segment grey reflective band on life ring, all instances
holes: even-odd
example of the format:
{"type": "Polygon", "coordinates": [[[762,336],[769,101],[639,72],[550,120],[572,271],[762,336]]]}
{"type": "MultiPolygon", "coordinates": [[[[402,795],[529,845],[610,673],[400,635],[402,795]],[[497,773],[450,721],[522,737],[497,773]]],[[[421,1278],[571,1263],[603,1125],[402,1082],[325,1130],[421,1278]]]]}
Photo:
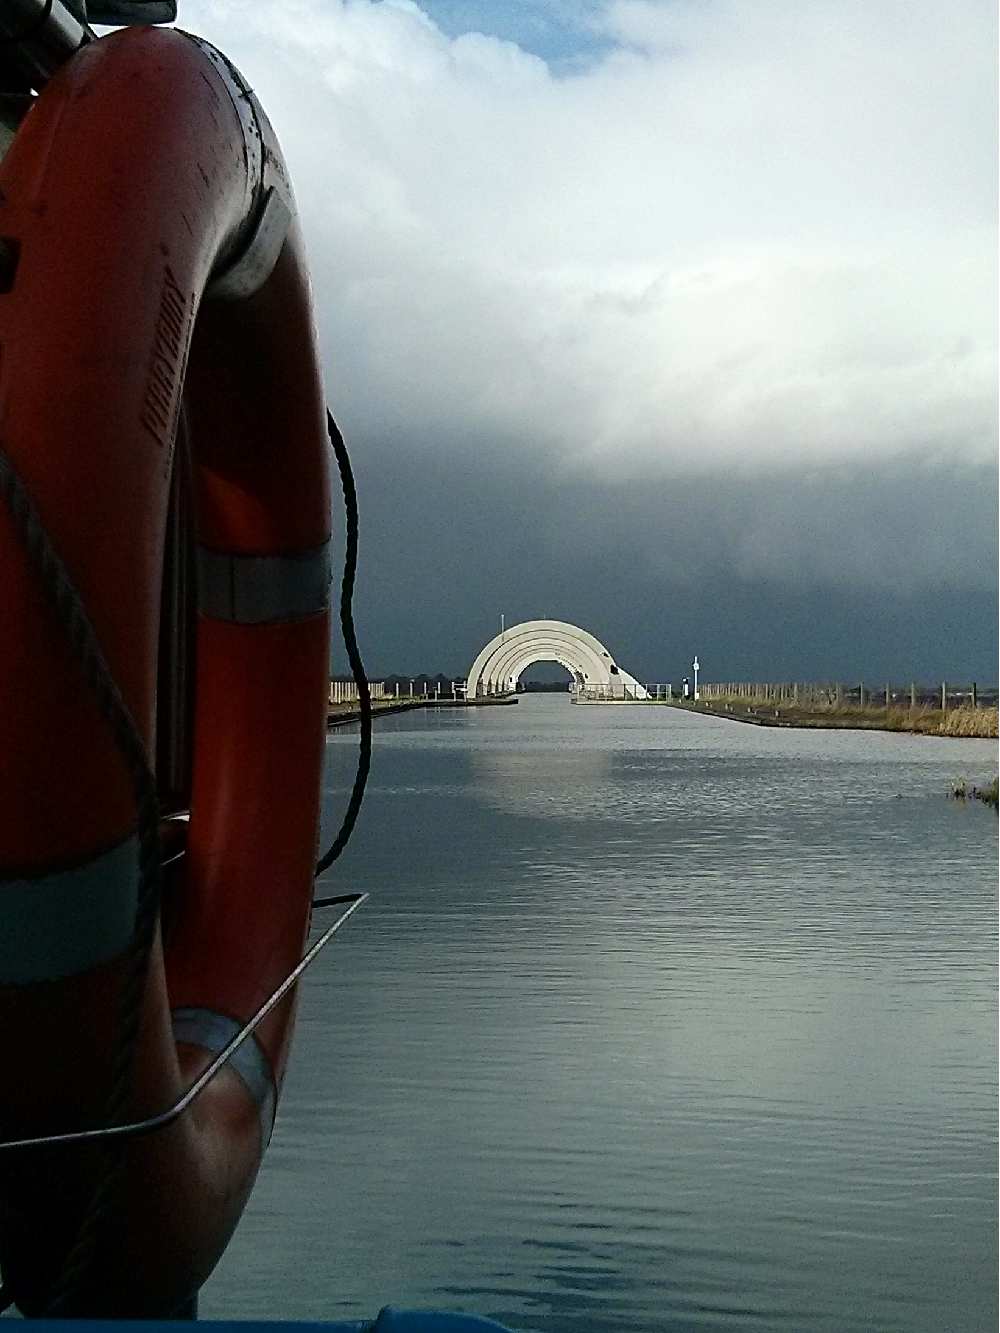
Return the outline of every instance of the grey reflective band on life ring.
{"type": "Polygon", "coordinates": [[[76,867],[30,877],[0,878],[0,984],[22,985],[80,975],[122,954],[129,946],[134,926],[139,875],[137,837],[131,836],[118,846],[76,867]]]}
{"type": "Polygon", "coordinates": [[[197,555],[198,607],[201,616],[239,624],[265,624],[301,619],[325,610],[329,605],[331,570],[329,541],[320,547],[300,554],[265,556],[232,554],[199,547],[197,555]]]}
{"type": "MultiPolygon", "coordinates": [[[[227,1063],[239,1076],[259,1109],[262,1149],[268,1144],[273,1127],[276,1107],[276,1090],[270,1064],[255,1036],[251,1034],[231,1057],[227,1063]]],[[[219,1054],[241,1029],[242,1025],[228,1016],[203,1008],[180,1008],[171,1012],[174,1041],[197,1046],[215,1055],[219,1054]]]]}
{"type": "Polygon", "coordinates": [[[261,289],[273,271],[285,242],[293,215],[288,201],[277,188],[269,187],[265,192],[263,205],[238,255],[229,261],[224,269],[212,277],[205,294],[208,299],[246,300],[261,289]]]}

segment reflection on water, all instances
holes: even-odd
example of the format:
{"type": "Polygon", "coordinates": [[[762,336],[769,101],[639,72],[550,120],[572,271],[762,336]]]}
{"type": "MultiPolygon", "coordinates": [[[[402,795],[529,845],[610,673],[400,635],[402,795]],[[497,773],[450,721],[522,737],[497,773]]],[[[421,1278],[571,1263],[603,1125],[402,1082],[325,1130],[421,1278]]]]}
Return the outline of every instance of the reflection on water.
{"type": "MultiPolygon", "coordinates": [[[[982,779],[996,769],[992,744],[868,733],[771,731],[649,708],[574,707],[562,696],[530,696],[516,708],[402,715],[379,722],[372,785],[357,834],[329,886],[370,890],[374,899],[306,978],[292,1067],[274,1141],[246,1220],[202,1300],[206,1317],[332,1318],[368,1315],[387,1302],[478,1311],[544,1333],[719,1329],[970,1331],[995,1327],[994,876],[997,820],[945,798],[952,778],[982,779]]],[[[339,817],[352,776],[354,737],[340,732],[330,741],[329,823],[339,817]]]]}
{"type": "Polygon", "coordinates": [[[597,748],[545,749],[521,749],[506,745],[495,745],[472,751],[471,756],[471,786],[478,803],[501,812],[537,818],[590,819],[594,817],[594,795],[615,782],[612,751],[597,748]]]}

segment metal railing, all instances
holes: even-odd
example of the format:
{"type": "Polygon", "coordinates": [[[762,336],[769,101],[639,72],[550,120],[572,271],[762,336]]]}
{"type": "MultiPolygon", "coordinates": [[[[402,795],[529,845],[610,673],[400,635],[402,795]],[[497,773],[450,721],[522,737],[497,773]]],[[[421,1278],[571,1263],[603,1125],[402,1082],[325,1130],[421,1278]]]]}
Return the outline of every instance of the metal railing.
{"type": "MultiPolygon", "coordinates": [[[[359,701],[359,691],[357,683],[352,680],[331,680],[329,683],[328,704],[352,703],[359,701]]],[[[387,698],[384,682],[369,682],[370,697],[374,701],[387,698]]]]}

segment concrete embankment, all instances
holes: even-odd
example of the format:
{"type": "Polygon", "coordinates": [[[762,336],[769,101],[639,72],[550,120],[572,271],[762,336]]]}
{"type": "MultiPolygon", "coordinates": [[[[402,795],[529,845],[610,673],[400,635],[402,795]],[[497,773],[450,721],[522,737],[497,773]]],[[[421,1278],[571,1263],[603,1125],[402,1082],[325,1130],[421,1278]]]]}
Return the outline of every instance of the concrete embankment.
{"type": "MultiPolygon", "coordinates": [[[[509,695],[470,700],[460,699],[440,699],[432,697],[423,697],[375,701],[372,705],[372,718],[420,709],[445,709],[517,705],[517,696],[509,695]]],[[[328,706],[327,723],[328,730],[360,720],[361,714],[356,702],[336,704],[328,706]]]]}

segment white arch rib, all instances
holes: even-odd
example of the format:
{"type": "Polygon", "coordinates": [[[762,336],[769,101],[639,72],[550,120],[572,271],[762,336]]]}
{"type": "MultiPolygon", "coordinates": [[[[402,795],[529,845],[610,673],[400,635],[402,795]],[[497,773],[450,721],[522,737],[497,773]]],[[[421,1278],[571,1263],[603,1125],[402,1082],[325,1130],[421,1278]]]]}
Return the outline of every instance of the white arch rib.
{"type": "Polygon", "coordinates": [[[555,660],[569,670],[578,686],[604,690],[612,697],[624,697],[626,693],[637,698],[647,698],[646,692],[633,676],[618,667],[607,648],[587,631],[565,622],[549,620],[522,622],[504,631],[486,644],[475,660],[467,678],[467,697],[473,698],[512,692],[522,672],[533,662],[555,660]]]}

